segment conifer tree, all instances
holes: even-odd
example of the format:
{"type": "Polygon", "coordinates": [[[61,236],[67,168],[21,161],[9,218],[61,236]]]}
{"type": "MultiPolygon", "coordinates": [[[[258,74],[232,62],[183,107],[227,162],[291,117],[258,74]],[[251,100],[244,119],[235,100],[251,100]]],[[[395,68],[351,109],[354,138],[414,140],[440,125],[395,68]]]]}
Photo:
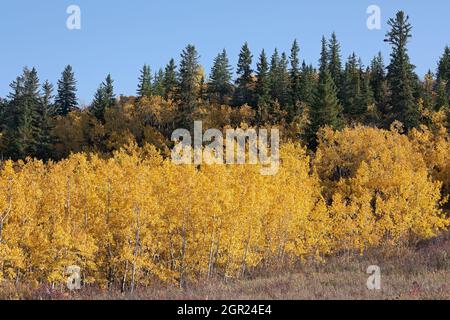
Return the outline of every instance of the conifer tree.
{"type": "Polygon", "coordinates": [[[256,121],[260,122],[263,117],[267,117],[269,108],[270,100],[270,87],[269,70],[269,66],[266,54],[264,48],[260,55],[259,60],[257,64],[257,79],[255,92],[256,100],[258,108],[257,107],[258,112],[257,114],[258,120],[256,121]]]}
{"type": "Polygon", "coordinates": [[[341,100],[342,98],[342,94],[341,90],[342,86],[342,71],[341,52],[340,43],[338,42],[336,34],[333,32],[330,40],[328,44],[328,60],[329,58],[328,66],[331,76],[338,90],[338,95],[341,100]]]}
{"type": "Polygon", "coordinates": [[[116,102],[116,98],[114,92],[113,82],[112,78],[109,73],[104,82],[102,82],[97,91],[95,95],[94,100],[91,107],[91,112],[99,121],[104,122],[105,118],[105,110],[114,106],[116,102]]]}
{"type": "Polygon", "coordinates": [[[382,55],[380,51],[377,56],[372,59],[370,68],[371,72],[370,81],[372,89],[378,110],[384,114],[388,113],[387,105],[388,101],[388,91],[386,77],[385,67],[382,55]]]}
{"type": "Polygon", "coordinates": [[[312,65],[307,66],[304,60],[302,64],[300,83],[300,101],[304,102],[307,106],[311,107],[314,101],[315,96],[316,82],[315,77],[316,73],[312,65]]]}
{"type": "Polygon", "coordinates": [[[253,55],[252,55],[247,42],[245,42],[241,49],[239,56],[237,67],[237,72],[236,87],[234,99],[234,106],[240,106],[246,104],[253,106],[255,102],[253,96],[254,83],[253,74],[252,63],[253,55]]]}
{"type": "Polygon", "coordinates": [[[345,74],[343,86],[343,97],[344,113],[349,116],[355,116],[360,114],[363,112],[362,107],[360,103],[362,101],[361,90],[361,79],[360,68],[355,52],[348,59],[345,69],[345,74]]]}
{"type": "Polygon", "coordinates": [[[232,90],[231,81],[232,76],[231,71],[231,65],[230,67],[226,51],[224,48],[223,50],[214,60],[214,64],[211,71],[210,79],[208,88],[210,99],[220,104],[227,103],[232,90]]]}
{"type": "Polygon", "coordinates": [[[155,73],[153,86],[152,87],[153,94],[157,96],[164,97],[165,93],[164,84],[164,71],[160,68],[157,73],[155,73]]]}
{"type": "Polygon", "coordinates": [[[414,98],[415,82],[416,76],[413,71],[414,67],[411,63],[408,55],[407,44],[411,35],[412,26],[409,22],[409,18],[403,11],[399,11],[395,18],[391,18],[388,23],[391,28],[387,34],[385,41],[392,45],[391,62],[388,68],[388,72],[387,79],[390,92],[390,96],[389,103],[393,113],[393,117],[401,121],[407,129],[413,128],[419,124],[419,116],[418,107],[414,98]]]}
{"type": "Polygon", "coordinates": [[[76,82],[72,68],[69,64],[64,70],[62,74],[61,78],[58,82],[58,86],[57,95],[55,100],[56,110],[57,114],[64,116],[70,112],[77,109],[76,82]]]}
{"type": "Polygon", "coordinates": [[[180,102],[182,122],[188,121],[188,118],[196,107],[199,96],[199,89],[200,81],[199,76],[200,66],[198,61],[199,57],[196,48],[192,45],[188,45],[183,51],[181,55],[180,68],[178,77],[179,79],[178,97],[180,102]]]}
{"type": "Polygon", "coordinates": [[[291,51],[290,58],[289,56],[290,62],[290,80],[291,84],[290,86],[291,98],[291,102],[293,106],[297,106],[301,99],[301,74],[299,56],[300,49],[297,40],[295,39],[292,46],[291,51]]]}
{"type": "Polygon", "coordinates": [[[176,65],[174,59],[172,58],[169,62],[165,68],[164,73],[164,97],[167,99],[173,99],[177,90],[178,83],[177,80],[177,76],[176,65]]]}
{"type": "Polygon", "coordinates": [[[137,93],[138,98],[146,97],[150,97],[152,94],[152,82],[151,69],[149,65],[144,65],[141,71],[140,72],[139,82],[138,86],[137,93]]]}

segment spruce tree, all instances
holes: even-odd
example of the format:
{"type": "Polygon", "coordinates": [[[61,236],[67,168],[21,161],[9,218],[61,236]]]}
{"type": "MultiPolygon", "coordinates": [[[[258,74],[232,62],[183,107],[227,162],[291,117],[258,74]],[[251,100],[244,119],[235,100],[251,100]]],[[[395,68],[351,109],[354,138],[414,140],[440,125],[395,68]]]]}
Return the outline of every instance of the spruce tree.
{"type": "Polygon", "coordinates": [[[290,86],[291,98],[291,102],[293,106],[297,106],[301,99],[301,74],[299,56],[300,49],[297,40],[295,39],[292,46],[291,51],[290,58],[289,56],[290,62],[290,80],[291,84],[290,86]]]}
{"type": "Polygon", "coordinates": [[[277,49],[275,49],[274,53],[271,58],[270,71],[269,70],[270,90],[270,94],[273,101],[278,101],[282,109],[286,107],[289,101],[289,94],[290,78],[288,70],[288,63],[286,54],[284,53],[280,57],[277,49]]]}
{"type": "Polygon", "coordinates": [[[193,45],[188,45],[183,51],[181,55],[180,68],[178,78],[179,76],[179,81],[178,95],[181,112],[180,124],[186,124],[190,125],[190,117],[193,111],[196,107],[199,96],[199,88],[200,82],[199,75],[200,69],[198,53],[193,45]]]}
{"type": "Polygon", "coordinates": [[[344,113],[348,116],[353,117],[359,115],[364,111],[362,105],[360,104],[362,100],[361,91],[361,80],[360,67],[355,52],[348,59],[346,65],[344,74],[343,93],[343,101],[344,113]]]}
{"type": "Polygon", "coordinates": [[[152,95],[152,82],[151,69],[149,65],[144,65],[141,71],[140,72],[139,82],[138,86],[137,93],[138,98],[149,97],[152,95]]]}
{"type": "Polygon", "coordinates": [[[10,100],[8,104],[5,116],[5,129],[4,127],[6,149],[5,155],[13,159],[22,159],[28,156],[34,157],[37,156],[37,141],[40,135],[41,127],[41,120],[40,116],[41,100],[39,89],[39,81],[37,72],[34,68],[31,70],[24,68],[23,74],[14,81],[10,86],[12,90],[9,96],[10,100]]]}
{"type": "Polygon", "coordinates": [[[91,112],[99,121],[104,122],[105,120],[105,113],[107,109],[113,107],[116,103],[116,98],[114,93],[113,80],[109,73],[104,82],[103,81],[97,90],[95,95],[94,100],[91,106],[91,112]]]}
{"type": "Polygon", "coordinates": [[[265,107],[267,112],[268,110],[267,108],[270,102],[270,89],[269,68],[269,64],[267,60],[266,52],[263,49],[259,57],[259,60],[257,64],[256,78],[257,76],[255,94],[256,98],[256,102],[258,106],[258,110],[262,107],[260,115],[265,107]]]}
{"type": "Polygon", "coordinates": [[[387,34],[385,41],[392,45],[391,62],[388,68],[388,72],[387,79],[390,92],[389,104],[392,109],[394,119],[398,119],[404,124],[407,129],[413,128],[419,124],[419,116],[418,107],[414,98],[416,76],[413,71],[414,67],[411,63],[408,55],[407,44],[411,35],[412,26],[409,22],[409,18],[403,11],[399,11],[395,18],[391,18],[388,23],[391,28],[387,34]]]}
{"type": "Polygon", "coordinates": [[[309,107],[311,107],[314,101],[315,96],[316,82],[316,73],[312,65],[307,66],[304,60],[302,64],[300,83],[300,100],[309,107]]]}
{"type": "Polygon", "coordinates": [[[165,99],[174,99],[175,95],[177,91],[177,86],[178,86],[176,66],[174,59],[172,58],[166,66],[164,72],[164,78],[163,82],[164,86],[164,95],[165,99]]]}
{"type": "Polygon", "coordinates": [[[209,84],[208,89],[209,95],[211,100],[220,104],[223,104],[228,102],[232,89],[231,83],[232,73],[227,54],[224,48],[223,51],[214,59],[214,63],[211,72],[209,84]]]}
{"type": "Polygon", "coordinates": [[[341,90],[342,86],[342,68],[340,43],[338,42],[336,34],[333,32],[330,40],[328,46],[328,67],[331,76],[338,90],[338,97],[342,100],[342,94],[341,90]]]}
{"type": "Polygon", "coordinates": [[[164,71],[160,68],[156,74],[155,72],[154,78],[154,82],[152,87],[152,91],[154,95],[162,97],[164,97],[165,92],[164,83],[164,71]]]}
{"type": "Polygon", "coordinates": [[[372,59],[370,69],[371,74],[370,77],[370,82],[377,108],[381,113],[386,115],[388,112],[388,91],[386,77],[385,67],[383,57],[380,51],[377,56],[372,59]]]}
{"type": "Polygon", "coordinates": [[[254,106],[253,88],[254,86],[252,63],[253,55],[252,55],[247,42],[245,42],[241,49],[239,56],[237,67],[237,71],[236,88],[234,98],[234,106],[240,106],[246,104],[254,106]]]}
{"type": "Polygon", "coordinates": [[[58,82],[57,96],[55,100],[56,110],[57,114],[64,116],[70,112],[77,109],[76,82],[72,68],[69,64],[63,72],[61,78],[58,82]]]}
{"type": "Polygon", "coordinates": [[[449,83],[450,77],[450,47],[446,46],[444,50],[444,52],[438,63],[437,74],[436,73],[437,79],[438,83],[439,82],[443,80],[448,82],[447,85],[447,90],[450,90],[450,81],[449,83]]]}
{"type": "Polygon", "coordinates": [[[342,126],[342,109],[337,96],[337,90],[330,72],[328,68],[326,42],[324,38],[322,40],[322,48],[320,62],[319,82],[314,101],[311,107],[310,114],[310,124],[308,138],[310,147],[314,149],[317,144],[317,140],[316,135],[318,130],[323,126],[329,126],[335,129],[340,129],[342,126]]]}

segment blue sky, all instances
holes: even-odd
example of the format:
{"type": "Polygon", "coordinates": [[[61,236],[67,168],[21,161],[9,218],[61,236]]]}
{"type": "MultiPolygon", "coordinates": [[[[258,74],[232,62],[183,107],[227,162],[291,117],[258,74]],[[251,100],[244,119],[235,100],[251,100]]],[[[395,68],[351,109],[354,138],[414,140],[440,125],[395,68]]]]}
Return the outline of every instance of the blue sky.
{"type": "Polygon", "coordinates": [[[366,65],[379,50],[383,52],[385,59],[389,59],[389,46],[382,41],[387,30],[385,21],[401,8],[409,14],[414,28],[410,51],[412,61],[417,67],[417,71],[421,76],[431,67],[433,71],[445,45],[450,43],[450,2],[446,0],[423,1],[419,0],[317,0],[313,1],[293,0],[128,0],[69,0],[43,0],[39,1],[23,0],[2,0],[0,6],[0,96],[4,97],[9,91],[9,83],[19,74],[25,65],[37,68],[41,80],[48,79],[55,84],[65,65],[72,64],[78,81],[78,93],[81,103],[89,103],[96,89],[108,72],[115,78],[116,93],[134,94],[139,71],[144,63],[150,64],[153,70],[163,67],[172,56],[177,60],[182,49],[189,43],[195,44],[201,56],[201,62],[208,73],[214,56],[225,47],[234,68],[241,44],[247,40],[256,59],[262,47],[271,53],[276,46],[280,51],[288,51],[294,38],[298,38],[301,48],[301,58],[316,65],[319,56],[321,35],[329,36],[335,30],[342,46],[342,53],[345,58],[354,50],[361,57],[366,65]],[[366,26],[367,7],[374,4],[381,8],[382,29],[369,31],[366,26]],[[66,29],[67,7],[74,4],[81,8],[81,30],[71,30],[66,29]]]}

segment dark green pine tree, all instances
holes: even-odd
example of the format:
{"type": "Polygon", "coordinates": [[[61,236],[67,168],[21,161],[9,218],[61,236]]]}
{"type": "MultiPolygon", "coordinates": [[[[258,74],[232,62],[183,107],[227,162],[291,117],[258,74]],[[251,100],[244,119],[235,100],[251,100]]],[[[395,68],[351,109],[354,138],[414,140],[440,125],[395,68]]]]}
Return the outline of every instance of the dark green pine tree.
{"type": "Polygon", "coordinates": [[[253,57],[250,50],[247,42],[245,42],[241,49],[239,56],[237,67],[237,71],[236,88],[234,98],[234,106],[241,106],[245,104],[252,106],[254,106],[255,102],[253,97],[254,83],[252,66],[252,61],[253,57]]]}
{"type": "Polygon", "coordinates": [[[300,48],[296,39],[295,39],[291,48],[291,53],[289,58],[290,60],[290,89],[291,103],[295,110],[297,108],[301,100],[301,74],[299,56],[300,48]]]}
{"type": "Polygon", "coordinates": [[[439,82],[443,80],[447,82],[447,90],[450,95],[450,47],[446,46],[444,50],[444,52],[438,63],[437,74],[437,81],[439,82]]]}
{"type": "Polygon", "coordinates": [[[372,59],[370,69],[371,73],[370,80],[371,87],[373,92],[375,101],[377,108],[382,114],[386,115],[388,112],[388,91],[384,61],[381,52],[376,56],[372,59]]]}
{"type": "Polygon", "coordinates": [[[331,76],[327,63],[327,57],[326,42],[324,38],[322,41],[322,49],[320,61],[319,74],[319,82],[315,98],[310,111],[310,125],[308,135],[309,146],[313,149],[315,149],[317,145],[317,131],[323,126],[329,126],[335,129],[340,129],[342,126],[342,109],[337,96],[337,89],[331,76]]]}
{"type": "Polygon", "coordinates": [[[285,53],[282,54],[281,59],[277,49],[275,49],[274,53],[271,58],[270,71],[269,70],[270,90],[270,94],[273,101],[278,101],[282,109],[286,109],[287,105],[289,101],[290,82],[290,78],[288,70],[288,64],[287,57],[285,53]]]}
{"type": "Polygon", "coordinates": [[[68,113],[77,109],[76,82],[72,68],[69,64],[63,72],[61,78],[58,82],[57,96],[55,100],[56,110],[57,114],[64,116],[68,114],[68,113]]]}
{"type": "Polygon", "coordinates": [[[333,32],[328,44],[328,68],[330,72],[332,78],[337,88],[338,92],[338,98],[342,99],[343,92],[341,91],[343,78],[342,71],[341,52],[340,43],[338,42],[336,34],[333,32]]]}
{"type": "Polygon", "coordinates": [[[355,52],[348,59],[346,65],[344,74],[343,89],[343,101],[344,113],[348,116],[352,118],[356,116],[361,115],[364,111],[363,106],[360,104],[362,100],[361,87],[361,80],[360,67],[355,52]]]}
{"type": "Polygon", "coordinates": [[[311,107],[313,103],[315,98],[316,80],[316,72],[312,65],[307,66],[304,60],[302,64],[300,83],[300,100],[309,107],[311,107]]]}
{"type": "Polygon", "coordinates": [[[436,90],[436,95],[435,110],[446,109],[450,108],[449,107],[449,94],[447,93],[447,89],[446,87],[447,83],[445,80],[441,80],[438,84],[436,90]]]}
{"type": "Polygon", "coordinates": [[[260,55],[259,60],[257,64],[257,80],[256,84],[255,93],[257,105],[257,120],[258,124],[259,124],[268,117],[270,101],[270,85],[269,70],[269,66],[266,54],[264,48],[260,55]]]}
{"type": "Polygon", "coordinates": [[[164,97],[165,92],[164,87],[164,71],[160,68],[157,73],[155,73],[154,77],[154,81],[152,89],[154,95],[162,97],[164,97]]]}
{"type": "Polygon", "coordinates": [[[151,69],[149,65],[144,65],[140,73],[139,81],[137,90],[137,94],[138,98],[149,97],[153,96],[152,95],[152,80],[151,69]]]}
{"type": "Polygon", "coordinates": [[[39,80],[35,69],[30,70],[25,68],[22,76],[19,77],[9,86],[13,89],[9,96],[10,100],[6,112],[5,134],[6,150],[6,156],[15,160],[24,158],[28,156],[35,157],[37,149],[37,139],[40,134],[40,125],[39,110],[41,106],[39,87],[39,80]]]}
{"type": "Polygon", "coordinates": [[[449,104],[448,100],[450,96],[450,47],[446,46],[443,54],[438,63],[436,88],[439,104],[435,106],[438,108],[449,104]],[[445,95],[443,90],[445,86],[445,95]]]}
{"type": "Polygon", "coordinates": [[[414,98],[415,88],[417,76],[414,73],[414,67],[410,62],[407,49],[407,44],[411,35],[412,26],[409,22],[409,18],[403,11],[399,11],[395,18],[391,18],[388,23],[391,28],[386,37],[386,41],[392,45],[391,62],[388,68],[388,72],[387,79],[390,92],[390,96],[389,103],[393,113],[393,118],[401,121],[407,129],[415,127],[419,124],[419,116],[418,107],[414,98]]]}
{"type": "Polygon", "coordinates": [[[369,111],[368,108],[373,106],[375,103],[374,94],[370,84],[371,78],[370,68],[368,66],[365,71],[361,73],[361,96],[359,106],[360,104],[360,112],[361,110],[360,116],[362,116],[369,111]]]}
{"type": "Polygon", "coordinates": [[[102,123],[105,121],[105,113],[107,109],[113,107],[116,103],[116,98],[114,93],[113,80],[109,73],[104,82],[103,81],[97,90],[92,104],[90,110],[93,115],[102,123]]]}
{"type": "Polygon", "coordinates": [[[231,66],[230,66],[228,57],[225,48],[214,60],[214,63],[211,72],[210,79],[208,87],[208,91],[209,95],[211,101],[221,104],[228,103],[230,96],[232,92],[232,87],[231,83],[232,75],[231,66]]]}
{"type": "Polygon", "coordinates": [[[199,58],[196,48],[192,45],[188,45],[183,51],[181,55],[180,68],[178,77],[179,79],[178,98],[180,105],[181,114],[180,115],[179,123],[185,125],[191,125],[190,120],[192,113],[196,107],[199,96],[199,87],[200,83],[199,74],[200,69],[199,58]]]}
{"type": "Polygon", "coordinates": [[[36,155],[39,159],[48,160],[52,158],[54,149],[54,144],[56,140],[53,134],[53,128],[54,128],[52,119],[55,115],[55,107],[53,101],[54,96],[53,93],[53,86],[47,79],[42,86],[42,94],[40,98],[41,102],[40,107],[37,111],[37,118],[36,125],[39,129],[37,130],[36,139],[36,155]]]}
{"type": "Polygon", "coordinates": [[[178,86],[176,66],[174,59],[172,58],[166,66],[164,72],[164,78],[163,82],[164,86],[164,95],[165,99],[174,99],[177,91],[177,86],[178,86]]]}

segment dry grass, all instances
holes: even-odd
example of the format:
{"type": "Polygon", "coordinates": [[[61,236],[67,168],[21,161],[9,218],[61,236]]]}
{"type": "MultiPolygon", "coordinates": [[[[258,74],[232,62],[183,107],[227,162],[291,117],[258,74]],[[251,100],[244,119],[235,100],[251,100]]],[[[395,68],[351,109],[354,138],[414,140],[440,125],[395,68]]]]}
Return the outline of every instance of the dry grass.
{"type": "Polygon", "coordinates": [[[217,280],[204,284],[190,285],[184,291],[172,286],[156,285],[150,288],[139,288],[132,294],[123,294],[118,291],[107,291],[91,288],[72,294],[58,290],[50,290],[45,287],[33,291],[27,287],[3,284],[0,289],[0,299],[71,299],[104,300],[117,299],[162,300],[226,300],[230,299],[251,300],[281,299],[286,300],[337,299],[450,299],[450,233],[435,239],[421,243],[414,247],[402,247],[369,250],[364,256],[357,254],[341,254],[328,258],[325,263],[306,262],[289,272],[260,276],[253,274],[251,278],[238,281],[227,281],[217,280]],[[366,288],[367,275],[366,270],[369,265],[378,265],[381,269],[382,276],[381,291],[371,291],[366,288]]]}

